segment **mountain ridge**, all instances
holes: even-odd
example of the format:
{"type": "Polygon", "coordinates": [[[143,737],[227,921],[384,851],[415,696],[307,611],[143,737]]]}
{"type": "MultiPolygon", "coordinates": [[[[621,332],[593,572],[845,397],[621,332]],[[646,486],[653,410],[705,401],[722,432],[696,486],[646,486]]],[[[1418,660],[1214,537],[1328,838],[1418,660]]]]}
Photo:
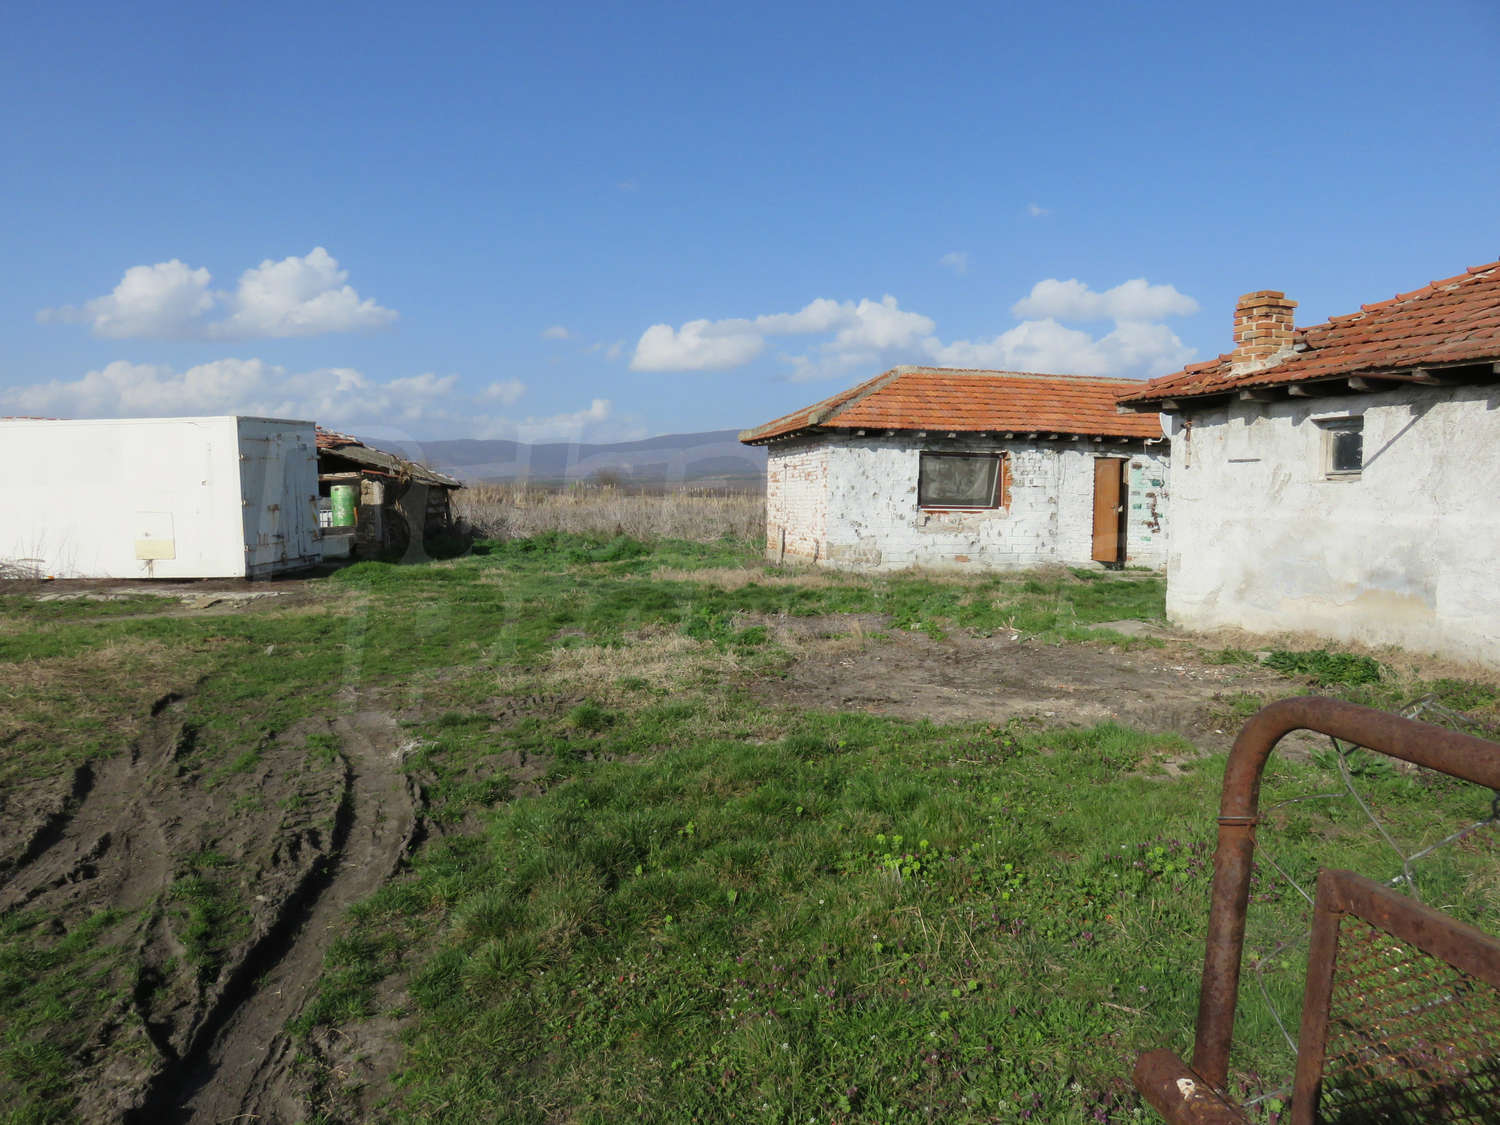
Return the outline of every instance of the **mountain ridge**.
{"type": "Polygon", "coordinates": [[[766,449],[741,445],[737,439],[739,430],[719,430],[666,435],[618,443],[527,443],[498,439],[448,439],[411,443],[408,455],[467,483],[496,482],[526,479],[542,483],[566,483],[613,475],[638,483],[669,484],[743,484],[765,480],[766,449]]]}

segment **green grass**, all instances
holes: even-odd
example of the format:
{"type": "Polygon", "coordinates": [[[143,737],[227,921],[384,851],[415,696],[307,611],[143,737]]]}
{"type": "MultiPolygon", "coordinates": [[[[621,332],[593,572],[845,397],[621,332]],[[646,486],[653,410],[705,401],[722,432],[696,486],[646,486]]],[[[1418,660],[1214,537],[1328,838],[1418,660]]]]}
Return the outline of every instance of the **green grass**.
{"type": "MultiPolygon", "coordinates": [[[[1136,1050],[1166,1043],[1185,1051],[1196,1000],[1220,760],[1170,782],[1156,763],[1185,749],[1178,740],[1110,726],[1066,731],[918,724],[862,716],[804,715],[776,740],[736,737],[754,718],[739,706],[671,717],[695,735],[639,764],[596,761],[541,798],[495,806],[475,833],[446,841],[363,907],[335,953],[312,1022],[372,1016],[377,981],[409,966],[412,1027],[397,1119],[614,1120],[671,1112],[671,1120],[1018,1119],[1025,1108],[1044,1121],[1128,1120],[1136,1102],[1123,1083],[1136,1050]]],[[[1317,812],[1307,833],[1271,834],[1278,862],[1307,880],[1320,861],[1385,873],[1392,859],[1347,809],[1317,812]]],[[[1427,791],[1417,780],[1371,765],[1371,797],[1396,831],[1409,830],[1437,804],[1482,813],[1484,795],[1427,791]]],[[[1269,1015],[1252,1007],[1243,1013],[1237,1067],[1244,1076],[1288,1070],[1269,1015]]],[[[1466,915],[1495,923],[1494,903],[1465,883],[1474,859],[1446,855],[1429,867],[1433,888],[1466,915]]],[[[655,743],[661,718],[651,710],[580,726],[617,755],[655,743]]],[[[1253,938],[1295,930],[1302,901],[1261,874],[1253,938]]],[[[1333,786],[1336,762],[1279,766],[1268,780],[1270,801],[1333,786]]],[[[1270,986],[1295,1017],[1298,982],[1293,971],[1273,973],[1270,986]]]]}
{"type": "Polygon", "coordinates": [[[3,1120],[34,1123],[76,1121],[70,1106],[71,1081],[76,1078],[77,1062],[104,1014],[125,1004],[128,993],[122,982],[126,974],[118,954],[101,937],[124,918],[112,910],[91,915],[63,935],[55,935],[51,921],[34,911],[17,911],[0,916],[0,1087],[8,1096],[3,1120]]]}
{"type": "Polygon", "coordinates": [[[1321,649],[1294,652],[1278,650],[1270,652],[1264,661],[1267,666],[1291,675],[1304,676],[1314,685],[1324,687],[1331,685],[1360,685],[1377,683],[1382,677],[1379,662],[1368,656],[1321,649]]]}
{"type": "MultiPolygon", "coordinates": [[[[433,831],[403,874],[349,913],[298,1030],[323,1036],[380,1014],[403,1020],[405,1058],[383,1115],[396,1120],[1129,1121],[1141,1110],[1126,1078],[1136,1050],[1164,1044],[1187,1051],[1200,962],[1220,758],[1201,759],[1175,736],[1108,725],[1087,730],[937,725],[865,716],[790,713],[746,692],[749,679],[783,669],[791,658],[760,618],[862,613],[938,638],[958,630],[1100,644],[1098,622],[1162,619],[1163,584],[1156,574],[1061,569],[977,577],[811,575],[760,565],[753,546],[553,535],[480,545],[470,557],[416,567],[360,562],[320,584],[323,610],[110,620],[7,600],[0,669],[10,706],[0,783],[32,783],[127,746],[165,690],[184,694],[174,713],[196,731],[180,767],[206,787],[240,784],[296,723],[350,706],[348,689],[402,715],[411,744],[403,763],[423,791],[433,831]],[[663,633],[690,642],[669,688],[625,665],[631,646],[663,633]],[[600,690],[557,685],[555,649],[599,651],[622,667],[600,690]],[[538,795],[519,799],[498,754],[538,762],[538,795]]],[[[0,932],[0,1088],[18,1092],[16,1119],[65,1119],[84,1029],[111,1011],[122,977],[106,924],[85,923],[61,935],[32,916],[8,915],[0,932]]],[[[241,932],[236,897],[247,875],[206,841],[181,864],[163,905],[181,931],[188,970],[212,981],[241,932]]],[[[1310,805],[1305,826],[1287,817],[1278,859],[1300,874],[1329,859],[1376,871],[1387,858],[1348,810],[1310,805]]],[[[1469,680],[1413,685],[1326,652],[1286,669],[1347,697],[1375,703],[1420,686],[1456,706],[1494,707],[1494,689],[1469,680]]],[[[1469,815],[1464,793],[1360,765],[1393,828],[1420,836],[1419,814],[1469,815]]],[[[1492,884],[1466,877],[1483,858],[1454,853],[1433,862],[1435,883],[1466,917],[1493,919],[1492,884]]],[[[1254,1086],[1286,1062],[1268,1016],[1244,1013],[1237,1080],[1254,1086]]],[[[1273,764],[1266,796],[1317,794],[1338,782],[1337,759],[1273,764]]],[[[1265,882],[1253,939],[1290,925],[1301,901],[1265,882]]],[[[326,733],[303,739],[309,768],[331,768],[339,748],[326,733]]],[[[329,1120],[341,1115],[337,1075],[324,1075],[329,1120]]],[[[272,818],[297,813],[297,795],[261,810],[272,818]]],[[[1225,702],[1236,718],[1261,703],[1247,694],[1225,702]]],[[[1296,1006],[1290,971],[1270,986],[1296,1006]]],[[[1221,664],[1254,660],[1225,649],[1221,664]]]]}
{"type": "Polygon", "coordinates": [[[193,965],[200,984],[207,986],[217,979],[229,950],[248,934],[248,918],[239,901],[237,889],[231,880],[233,861],[210,849],[191,857],[174,879],[169,896],[169,909],[178,916],[176,931],[183,944],[186,959],[193,965]]]}

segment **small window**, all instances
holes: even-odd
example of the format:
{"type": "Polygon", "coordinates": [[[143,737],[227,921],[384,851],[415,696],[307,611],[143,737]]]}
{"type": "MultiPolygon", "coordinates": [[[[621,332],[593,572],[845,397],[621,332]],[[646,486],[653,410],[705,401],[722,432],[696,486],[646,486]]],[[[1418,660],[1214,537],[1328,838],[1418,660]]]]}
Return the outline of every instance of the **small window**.
{"type": "Polygon", "coordinates": [[[1325,472],[1328,478],[1347,478],[1359,476],[1363,468],[1363,418],[1346,418],[1323,423],[1325,472]]]}
{"type": "Polygon", "coordinates": [[[1003,465],[1004,457],[1000,454],[978,454],[921,452],[920,456],[918,506],[926,508],[997,508],[1006,501],[1003,465]]]}

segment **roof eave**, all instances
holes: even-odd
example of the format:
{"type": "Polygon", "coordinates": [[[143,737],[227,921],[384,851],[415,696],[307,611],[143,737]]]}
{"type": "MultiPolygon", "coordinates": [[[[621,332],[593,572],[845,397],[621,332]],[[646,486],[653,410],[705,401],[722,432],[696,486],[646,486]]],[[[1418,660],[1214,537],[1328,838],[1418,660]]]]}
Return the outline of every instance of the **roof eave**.
{"type": "Polygon", "coordinates": [[[1500,357],[1436,363],[1418,363],[1389,367],[1367,367],[1303,378],[1295,377],[1257,381],[1248,380],[1199,392],[1163,388],[1163,394],[1118,401],[1116,409],[1139,413],[1151,411],[1173,411],[1187,404],[1205,406],[1221,400],[1236,398],[1268,400],[1272,397],[1310,397],[1335,393],[1393,390],[1402,385],[1440,387],[1500,377],[1500,357]]]}
{"type": "Polygon", "coordinates": [[[877,426],[842,426],[820,425],[802,427],[779,434],[750,437],[755,431],[747,431],[738,438],[743,444],[766,445],[801,437],[821,436],[839,433],[857,436],[872,435],[896,436],[933,435],[963,437],[992,437],[1009,434],[1018,439],[1041,436],[1075,438],[1089,440],[1140,441],[1154,440],[1160,436],[1112,431],[1104,427],[1075,429],[1040,426],[995,426],[982,429],[975,429],[938,424],[922,426],[891,427],[877,426]]]}

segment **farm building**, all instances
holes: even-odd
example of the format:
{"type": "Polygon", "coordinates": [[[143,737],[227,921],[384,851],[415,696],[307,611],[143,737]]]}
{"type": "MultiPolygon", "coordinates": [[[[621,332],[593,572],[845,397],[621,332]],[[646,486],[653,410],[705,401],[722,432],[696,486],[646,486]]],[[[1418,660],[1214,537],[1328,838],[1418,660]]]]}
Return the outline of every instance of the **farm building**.
{"type": "Polygon", "coordinates": [[[1269,289],[1240,297],[1234,316],[1234,351],[1138,387],[1121,399],[1122,408],[1168,414],[1174,438],[1167,605],[1170,618],[1189,627],[1239,626],[1252,631],[1302,630],[1345,640],[1390,644],[1500,666],[1500,590],[1493,578],[1500,537],[1495,481],[1500,477],[1500,263],[1493,263],[1306,328],[1294,326],[1295,302],[1269,289]]]}
{"type": "Polygon", "coordinates": [[[742,443],[767,446],[767,555],[773,559],[795,558],[830,566],[889,570],[910,567],[987,569],[1028,567],[1048,563],[1159,566],[1164,560],[1168,447],[1157,419],[1117,412],[1116,398],[1139,383],[1127,380],[1005,372],[899,367],[826,400],[740,434],[742,443]]]}
{"type": "Polygon", "coordinates": [[[6,483],[0,510],[0,575],[99,578],[263,577],[316,564],[323,558],[317,518],[318,482],[313,422],[229,416],[114,420],[0,419],[0,479],[6,483]]]}
{"type": "Polygon", "coordinates": [[[416,556],[427,539],[452,531],[451,493],[462,486],[459,481],[395,454],[369,446],[357,438],[319,428],[316,432],[320,518],[329,541],[343,541],[331,554],[416,556]]]}

